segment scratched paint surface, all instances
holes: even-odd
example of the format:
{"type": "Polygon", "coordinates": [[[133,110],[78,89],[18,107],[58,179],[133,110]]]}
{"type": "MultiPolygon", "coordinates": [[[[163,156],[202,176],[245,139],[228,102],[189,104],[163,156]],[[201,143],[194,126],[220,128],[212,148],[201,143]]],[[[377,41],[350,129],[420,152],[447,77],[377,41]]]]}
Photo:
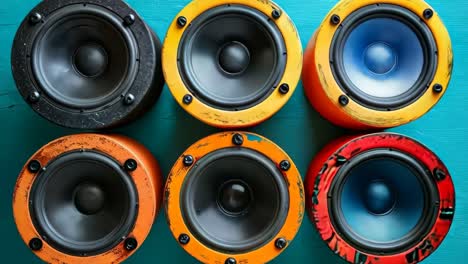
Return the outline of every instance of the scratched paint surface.
{"type": "MultiPolygon", "coordinates": [[[[468,115],[465,109],[468,99],[465,70],[468,63],[468,29],[464,15],[468,14],[468,2],[461,0],[429,0],[430,4],[438,11],[449,30],[453,43],[455,66],[449,90],[439,104],[420,120],[390,131],[403,133],[421,141],[440,156],[451,172],[457,193],[457,202],[454,222],[444,244],[423,263],[462,263],[468,243],[468,181],[466,175],[468,168],[468,115]]],[[[15,31],[23,18],[39,0],[3,0],[0,6],[0,135],[0,233],[2,240],[0,244],[0,254],[4,263],[41,263],[23,243],[16,230],[12,214],[11,199],[16,178],[24,162],[41,146],[58,137],[80,131],[60,128],[38,117],[23,101],[16,90],[10,68],[10,50],[15,31]]],[[[173,99],[166,87],[154,108],[140,120],[127,126],[111,131],[131,136],[146,145],[160,161],[163,175],[167,175],[179,155],[195,141],[217,131],[201,123],[184,112],[173,99]]],[[[284,149],[293,158],[301,173],[305,175],[310,160],[328,141],[346,132],[331,125],[320,117],[307,103],[301,84],[287,105],[269,121],[250,130],[268,137],[284,149]]],[[[196,263],[173,239],[161,212],[149,236],[141,248],[126,263],[196,263]]],[[[342,263],[319,238],[308,218],[305,219],[298,235],[291,245],[274,263],[342,263]]],[[[299,31],[304,47],[325,15],[337,1],[333,0],[276,0],[294,21],[299,31]]],[[[128,0],[162,40],[170,22],[188,0],[128,0]]]]}

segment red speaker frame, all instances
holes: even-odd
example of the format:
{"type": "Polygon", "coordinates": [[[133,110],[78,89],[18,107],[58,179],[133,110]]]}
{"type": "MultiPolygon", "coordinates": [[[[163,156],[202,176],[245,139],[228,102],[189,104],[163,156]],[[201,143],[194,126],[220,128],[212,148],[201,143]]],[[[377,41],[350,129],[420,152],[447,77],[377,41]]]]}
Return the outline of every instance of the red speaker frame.
{"type": "Polygon", "coordinates": [[[350,263],[360,263],[365,264],[376,263],[385,264],[416,263],[424,259],[437,249],[447,234],[453,219],[455,207],[455,195],[454,186],[448,170],[439,158],[430,150],[417,141],[402,135],[390,133],[378,133],[362,136],[349,136],[338,139],[330,143],[315,157],[310,166],[305,180],[306,198],[306,205],[311,220],[315,225],[320,236],[335,253],[350,263]],[[417,243],[414,247],[403,252],[391,255],[374,255],[359,251],[344,240],[333,225],[330,217],[328,199],[328,194],[333,180],[344,163],[359,154],[377,148],[391,148],[411,155],[427,167],[433,173],[440,199],[438,216],[429,233],[417,243]]]}

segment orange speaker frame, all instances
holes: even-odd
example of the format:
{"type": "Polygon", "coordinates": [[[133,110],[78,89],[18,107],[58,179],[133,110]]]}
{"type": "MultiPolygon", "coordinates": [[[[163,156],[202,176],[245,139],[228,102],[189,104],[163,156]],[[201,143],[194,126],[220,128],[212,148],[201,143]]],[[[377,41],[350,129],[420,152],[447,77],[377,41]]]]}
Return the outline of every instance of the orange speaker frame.
{"type": "Polygon", "coordinates": [[[259,264],[268,262],[280,254],[285,249],[275,246],[277,239],[284,238],[288,246],[299,230],[304,214],[304,191],[301,175],[289,156],[280,148],[272,142],[265,138],[256,134],[245,132],[224,132],[209,136],[195,143],[184,152],[175,163],[168,177],[165,189],[165,207],[167,220],[171,231],[174,237],[188,253],[203,263],[211,263],[215,264],[224,263],[229,258],[233,258],[239,263],[259,264]],[[224,148],[235,147],[240,147],[232,141],[235,141],[234,137],[240,135],[243,139],[241,147],[251,149],[261,153],[271,159],[278,166],[288,184],[288,188],[290,199],[287,217],[283,226],[276,236],[264,245],[250,252],[239,254],[230,254],[223,252],[216,251],[202,244],[190,231],[183,219],[180,204],[181,190],[186,176],[196,161],[211,152],[224,148]],[[191,166],[184,165],[184,158],[189,155],[194,158],[191,166]],[[180,234],[187,234],[189,237],[189,242],[185,244],[180,242],[180,234]],[[286,170],[280,169],[282,161],[289,161],[290,167],[286,170]]]}
{"type": "Polygon", "coordinates": [[[433,10],[427,3],[421,0],[341,0],[328,14],[308,44],[305,54],[302,76],[305,92],[310,102],[319,113],[336,125],[354,129],[373,129],[393,127],[407,123],[419,118],[426,113],[441,99],[447,88],[451,77],[453,62],[452,48],[449,34],[438,14],[433,11],[432,18],[426,19],[424,15],[427,9],[433,10]],[[345,104],[340,104],[340,96],[345,95],[335,79],[330,64],[330,49],[336,29],[340,27],[339,23],[344,20],[353,12],[363,7],[377,4],[391,4],[401,6],[411,11],[420,17],[426,24],[433,34],[438,50],[438,60],[435,74],[431,84],[424,94],[417,100],[408,106],[392,111],[381,111],[368,108],[348,97],[345,104]],[[338,16],[340,20],[337,25],[331,22],[332,18],[338,16]],[[441,91],[438,85],[443,86],[441,91]]]}
{"type": "Polygon", "coordinates": [[[120,263],[131,255],[143,242],[149,233],[161,205],[162,179],[157,162],[150,152],[142,145],[131,139],[120,135],[79,134],[60,138],[49,143],[36,152],[28,161],[18,177],[13,196],[13,206],[14,218],[19,232],[24,242],[32,248],[37,256],[47,263],[87,264],[92,263],[120,263]],[[132,171],[127,169],[129,175],[132,179],[138,192],[138,211],[134,226],[130,234],[112,249],[102,254],[90,256],[74,256],[63,253],[50,246],[40,235],[34,226],[29,208],[29,197],[31,188],[39,171],[47,169],[47,164],[63,153],[77,150],[82,151],[92,150],[102,152],[111,157],[124,167],[127,160],[132,159],[136,161],[137,167],[132,171]],[[128,248],[126,242],[128,238],[136,239],[138,245],[128,248]],[[31,245],[34,238],[39,245],[31,245]]]}
{"type": "Polygon", "coordinates": [[[194,0],[187,5],[177,16],[169,27],[163,46],[162,53],[163,72],[168,86],[174,98],[180,106],[193,116],[203,122],[212,126],[223,128],[238,128],[254,126],[268,119],[281,109],[286,103],[292,95],[299,81],[302,68],[302,47],[298,32],[293,22],[287,15],[278,5],[271,1],[233,0],[214,0],[210,1],[202,0],[194,0]],[[179,73],[178,64],[178,47],[185,30],[193,20],[207,10],[218,6],[236,4],[247,6],[262,12],[271,18],[273,11],[280,11],[281,15],[279,18],[272,19],[282,34],[286,47],[287,57],[287,61],[285,70],[278,83],[280,84],[288,84],[289,89],[286,94],[279,92],[279,87],[275,87],[275,91],[261,103],[247,109],[236,111],[228,111],[215,108],[203,103],[193,95],[185,85],[179,73]],[[185,17],[187,25],[183,27],[178,25],[177,17],[185,17]],[[184,96],[191,95],[191,99],[190,103],[184,103],[184,96]]]}

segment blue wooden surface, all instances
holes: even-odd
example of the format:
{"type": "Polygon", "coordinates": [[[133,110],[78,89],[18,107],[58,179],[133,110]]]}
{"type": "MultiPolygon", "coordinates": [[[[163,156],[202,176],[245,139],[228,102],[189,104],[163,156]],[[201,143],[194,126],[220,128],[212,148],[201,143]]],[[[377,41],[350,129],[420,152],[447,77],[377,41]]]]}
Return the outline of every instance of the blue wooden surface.
{"type": "MultiPolygon", "coordinates": [[[[467,25],[468,3],[462,0],[429,0],[431,5],[438,11],[448,28],[452,38],[455,60],[455,65],[451,85],[445,96],[435,108],[420,120],[392,130],[418,139],[436,152],[450,169],[457,191],[457,204],[454,223],[448,236],[440,248],[427,259],[424,263],[466,263],[465,254],[468,230],[468,182],[466,178],[468,150],[468,117],[466,105],[468,100],[466,65],[468,65],[468,29],[467,25]]],[[[0,211],[0,263],[41,263],[23,243],[17,232],[12,215],[11,198],[17,175],[26,160],[42,145],[60,136],[81,132],[58,127],[40,118],[25,104],[16,90],[10,68],[10,50],[16,30],[22,19],[38,1],[34,0],[3,0],[0,6],[0,211]]],[[[217,130],[202,124],[181,110],[172,98],[166,87],[156,106],[141,119],[127,126],[113,131],[131,136],[145,144],[160,161],[165,176],[180,153],[198,139],[217,130]]],[[[303,94],[303,89],[301,84],[287,105],[269,121],[250,130],[264,135],[273,140],[288,152],[304,176],[308,165],[314,154],[330,140],[346,132],[329,124],[310,107],[303,94]]],[[[161,211],[149,237],[141,248],[129,259],[127,263],[198,263],[182,250],[172,237],[161,211]]],[[[320,240],[308,218],[305,218],[299,234],[288,249],[272,263],[342,263],[320,240]]],[[[333,0],[276,0],[296,23],[304,46],[327,13],[337,1],[333,0]]],[[[129,4],[133,6],[163,40],[170,21],[189,0],[128,0],[129,4]]]]}

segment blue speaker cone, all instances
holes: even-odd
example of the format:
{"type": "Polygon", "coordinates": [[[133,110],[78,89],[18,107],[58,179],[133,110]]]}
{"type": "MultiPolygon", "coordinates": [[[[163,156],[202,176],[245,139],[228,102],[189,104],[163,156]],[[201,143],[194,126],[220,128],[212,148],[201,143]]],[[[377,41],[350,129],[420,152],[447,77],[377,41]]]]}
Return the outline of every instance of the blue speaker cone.
{"type": "Polygon", "coordinates": [[[437,200],[437,193],[434,189],[430,173],[415,160],[405,154],[396,151],[382,150],[374,150],[355,157],[349,164],[342,167],[339,172],[339,176],[335,182],[332,197],[335,216],[334,223],[342,233],[360,248],[365,251],[375,250],[379,252],[396,251],[412,246],[413,242],[419,238],[421,233],[427,233],[433,218],[438,214],[433,210],[432,202],[437,200]]]}
{"type": "Polygon", "coordinates": [[[412,102],[421,96],[433,78],[435,70],[435,63],[437,59],[435,41],[431,32],[418,16],[405,8],[384,4],[376,6],[369,6],[356,11],[345,19],[336,33],[332,44],[331,53],[332,68],[335,76],[342,89],[350,96],[362,104],[375,108],[386,110],[400,108],[412,102]]]}
{"type": "Polygon", "coordinates": [[[400,95],[412,88],[419,78],[423,70],[424,58],[423,49],[417,35],[413,31],[410,27],[396,19],[384,18],[375,18],[366,21],[356,27],[350,34],[345,43],[343,54],[344,71],[356,88],[369,95],[377,97],[392,97],[400,95]]]}

